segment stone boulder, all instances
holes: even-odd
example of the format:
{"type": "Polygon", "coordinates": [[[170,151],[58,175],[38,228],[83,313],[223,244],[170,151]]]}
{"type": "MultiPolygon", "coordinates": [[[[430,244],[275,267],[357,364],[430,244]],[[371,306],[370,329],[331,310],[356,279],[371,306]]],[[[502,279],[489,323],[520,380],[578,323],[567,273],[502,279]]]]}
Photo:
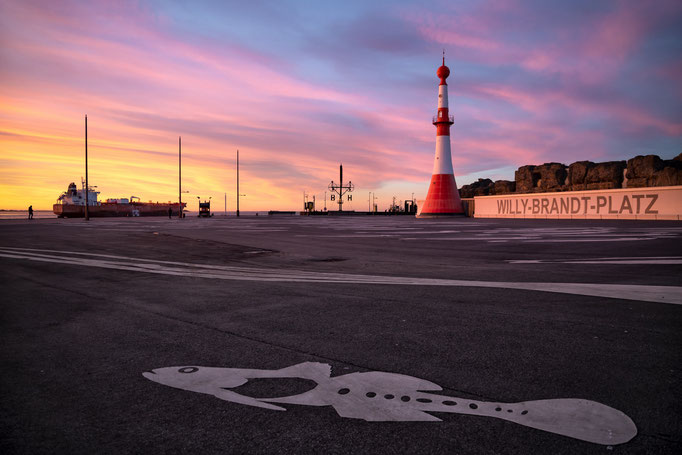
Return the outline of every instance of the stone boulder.
{"type": "Polygon", "coordinates": [[[489,179],[478,179],[478,181],[473,183],[469,185],[463,185],[459,190],[460,198],[471,198],[475,196],[483,196],[491,194],[491,191],[493,187],[493,181],[489,179]]]}
{"type": "Polygon", "coordinates": [[[649,179],[643,177],[640,177],[636,178],[627,178],[626,181],[626,188],[638,188],[645,187],[649,186],[648,181],[649,179]]]}
{"type": "Polygon", "coordinates": [[[681,154],[670,160],[662,160],[656,155],[637,156],[627,161],[627,187],[631,188],[655,186],[665,186],[682,185],[682,154],[681,154]]]}
{"type": "Polygon", "coordinates": [[[575,191],[580,190],[586,189],[586,184],[585,180],[590,169],[595,166],[595,163],[588,161],[580,161],[570,164],[568,170],[568,175],[567,184],[571,190],[575,191]]]}
{"type": "Polygon", "coordinates": [[[627,173],[628,182],[629,184],[631,179],[645,178],[648,179],[654,176],[654,174],[661,170],[665,167],[663,161],[656,155],[649,155],[643,156],[639,155],[627,161],[627,173]]]}
{"type": "Polygon", "coordinates": [[[566,182],[567,174],[566,166],[561,163],[546,163],[540,166],[535,167],[534,172],[540,172],[540,178],[537,185],[541,191],[561,191],[564,187],[566,182]]]}
{"type": "Polygon", "coordinates": [[[589,169],[585,178],[586,189],[590,190],[595,189],[607,189],[622,188],[624,176],[624,171],[626,168],[626,161],[612,161],[610,162],[597,163],[589,169]]]}
{"type": "Polygon", "coordinates": [[[551,191],[562,191],[565,187],[567,175],[566,165],[560,163],[545,163],[541,165],[529,165],[520,167],[515,173],[515,185],[517,193],[546,192],[551,191]]]}
{"type": "Polygon", "coordinates": [[[465,199],[472,198],[474,197],[474,193],[472,189],[471,190],[470,185],[463,185],[463,186],[459,188],[459,195],[461,199],[465,199]]]}
{"type": "Polygon", "coordinates": [[[491,194],[499,195],[500,194],[505,194],[514,193],[516,189],[516,182],[505,180],[499,180],[494,182],[491,194]]]}
{"type": "Polygon", "coordinates": [[[664,168],[660,171],[650,180],[653,186],[665,186],[682,185],[682,153],[670,160],[664,160],[664,168]]]}
{"type": "Polygon", "coordinates": [[[528,165],[517,168],[519,169],[515,173],[516,193],[529,193],[534,191],[537,186],[537,182],[540,178],[540,174],[534,172],[536,166],[532,165],[528,165]]]}
{"type": "Polygon", "coordinates": [[[666,166],[660,171],[655,174],[649,181],[651,186],[667,186],[682,185],[682,169],[671,166],[666,166]]]}

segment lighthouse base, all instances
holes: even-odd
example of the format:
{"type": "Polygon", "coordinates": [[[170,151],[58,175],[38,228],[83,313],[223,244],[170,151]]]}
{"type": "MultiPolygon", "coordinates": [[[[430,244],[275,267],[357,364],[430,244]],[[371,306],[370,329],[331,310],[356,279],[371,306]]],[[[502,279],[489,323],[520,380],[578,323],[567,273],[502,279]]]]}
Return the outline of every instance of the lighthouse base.
{"type": "Polygon", "coordinates": [[[417,218],[427,218],[444,217],[460,215],[464,215],[464,212],[453,174],[434,174],[432,177],[426,199],[421,210],[417,215],[417,218]]]}
{"type": "Polygon", "coordinates": [[[462,217],[466,216],[464,212],[460,212],[462,213],[418,213],[415,218],[434,218],[455,217],[462,217]]]}

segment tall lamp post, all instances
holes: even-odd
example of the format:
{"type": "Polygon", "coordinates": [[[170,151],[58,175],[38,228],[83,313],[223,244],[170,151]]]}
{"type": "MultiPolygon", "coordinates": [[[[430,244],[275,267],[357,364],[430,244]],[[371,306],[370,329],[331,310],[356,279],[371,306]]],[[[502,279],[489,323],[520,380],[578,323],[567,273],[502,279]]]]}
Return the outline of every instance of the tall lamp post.
{"type": "Polygon", "coordinates": [[[236,155],[236,178],[237,194],[236,215],[238,217],[240,216],[239,203],[240,194],[239,183],[239,150],[237,150],[236,155]]]}
{"type": "Polygon", "coordinates": [[[88,221],[89,219],[89,200],[88,196],[89,191],[88,182],[88,150],[87,127],[87,113],[85,116],[85,220],[88,221]]]}
{"type": "Polygon", "coordinates": [[[189,190],[183,191],[181,185],[181,137],[179,136],[178,144],[179,170],[179,207],[180,205],[179,212],[179,218],[181,219],[184,217],[182,203],[182,196],[180,196],[184,193],[189,193],[190,191],[189,190]]]}
{"type": "Polygon", "coordinates": [[[179,212],[179,218],[183,219],[183,211],[181,195],[182,195],[181,180],[181,137],[180,135],[178,140],[178,144],[179,170],[179,207],[180,205],[179,212]]]}

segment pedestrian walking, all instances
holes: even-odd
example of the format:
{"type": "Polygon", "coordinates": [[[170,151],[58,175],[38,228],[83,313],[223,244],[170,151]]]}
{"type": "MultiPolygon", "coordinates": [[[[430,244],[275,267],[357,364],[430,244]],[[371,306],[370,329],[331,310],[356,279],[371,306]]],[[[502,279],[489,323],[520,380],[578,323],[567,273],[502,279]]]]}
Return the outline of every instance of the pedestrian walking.
{"type": "Polygon", "coordinates": [[[33,219],[33,209],[31,204],[28,209],[28,218],[29,220],[33,219]]]}

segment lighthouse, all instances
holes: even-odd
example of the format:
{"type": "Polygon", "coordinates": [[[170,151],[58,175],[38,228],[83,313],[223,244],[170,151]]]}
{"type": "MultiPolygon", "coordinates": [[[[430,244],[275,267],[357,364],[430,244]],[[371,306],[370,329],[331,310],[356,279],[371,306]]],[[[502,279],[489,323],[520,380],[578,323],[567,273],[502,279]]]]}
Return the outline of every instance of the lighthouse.
{"type": "Polygon", "coordinates": [[[462,206],[454,175],[451,156],[450,127],[453,123],[453,117],[449,114],[448,103],[448,90],[446,80],[450,73],[449,69],[445,64],[443,55],[443,64],[437,70],[437,75],[440,80],[438,98],[438,106],[436,116],[433,117],[433,123],[437,128],[435,156],[432,176],[426,198],[421,209],[417,215],[418,218],[424,218],[450,216],[463,214],[462,206]]]}

